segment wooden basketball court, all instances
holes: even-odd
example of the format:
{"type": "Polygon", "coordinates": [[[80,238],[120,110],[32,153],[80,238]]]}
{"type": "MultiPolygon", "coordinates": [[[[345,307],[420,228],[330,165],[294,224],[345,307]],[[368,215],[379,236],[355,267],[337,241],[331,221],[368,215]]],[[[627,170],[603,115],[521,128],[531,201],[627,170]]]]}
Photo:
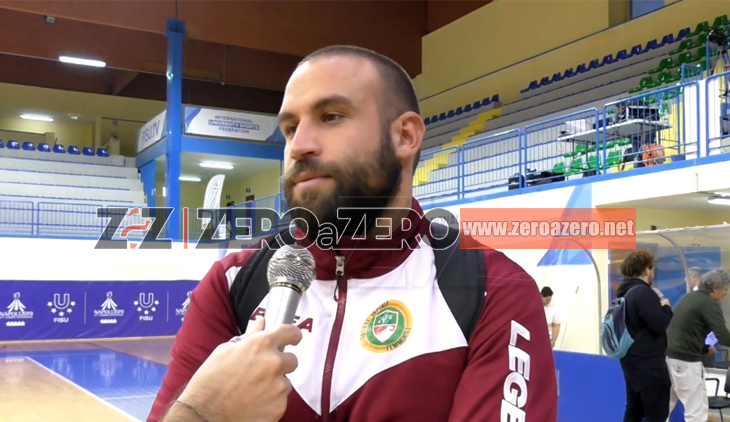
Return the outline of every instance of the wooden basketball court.
{"type": "Polygon", "coordinates": [[[173,340],[169,339],[114,341],[104,342],[22,343],[0,346],[0,422],[34,422],[48,420],[59,422],[118,422],[145,421],[167,369],[173,340]]]}

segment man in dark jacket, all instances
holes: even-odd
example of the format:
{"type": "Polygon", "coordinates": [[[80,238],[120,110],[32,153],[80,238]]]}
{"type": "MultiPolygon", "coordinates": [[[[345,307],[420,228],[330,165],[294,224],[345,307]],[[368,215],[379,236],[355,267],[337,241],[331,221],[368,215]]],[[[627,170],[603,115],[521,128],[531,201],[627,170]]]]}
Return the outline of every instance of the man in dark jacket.
{"type": "Polygon", "coordinates": [[[621,273],[625,278],[617,292],[618,297],[626,297],[626,326],[634,341],[626,356],[620,360],[626,383],[626,407],[623,422],[665,422],[669,415],[669,400],[671,384],[666,362],[666,352],[667,342],[666,331],[673,314],[668,300],[660,297],[652,288],[656,259],[649,251],[638,250],[631,253],[621,265],[621,273]]]}
{"type": "Polygon", "coordinates": [[[685,407],[685,422],[708,421],[708,399],[702,361],[703,355],[713,355],[717,350],[704,342],[709,333],[713,331],[719,343],[724,346],[730,346],[730,334],[719,302],[727,295],[730,284],[730,274],[722,270],[714,270],[705,274],[701,279],[697,290],[687,294],[676,305],[674,317],[667,331],[668,342],[667,355],[667,362],[672,383],[670,399],[670,412],[680,399],[685,407]]]}

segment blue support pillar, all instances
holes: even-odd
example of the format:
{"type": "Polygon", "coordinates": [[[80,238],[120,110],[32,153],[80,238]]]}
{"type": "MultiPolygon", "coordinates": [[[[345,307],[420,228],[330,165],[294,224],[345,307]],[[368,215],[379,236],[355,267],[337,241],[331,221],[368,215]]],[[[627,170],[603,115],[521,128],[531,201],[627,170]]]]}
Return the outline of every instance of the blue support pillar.
{"type": "Polygon", "coordinates": [[[174,209],[166,225],[166,237],[175,240],[180,238],[180,230],[182,221],[180,183],[179,178],[181,171],[182,103],[182,75],[185,26],[183,21],[168,18],[166,35],[168,40],[167,71],[166,75],[167,83],[167,148],[166,191],[165,206],[174,209]]]}
{"type": "Polygon", "coordinates": [[[140,169],[141,180],[143,184],[143,190],[147,198],[146,206],[151,208],[156,206],[156,194],[155,190],[156,184],[156,161],[152,160],[145,164],[140,169]]]}

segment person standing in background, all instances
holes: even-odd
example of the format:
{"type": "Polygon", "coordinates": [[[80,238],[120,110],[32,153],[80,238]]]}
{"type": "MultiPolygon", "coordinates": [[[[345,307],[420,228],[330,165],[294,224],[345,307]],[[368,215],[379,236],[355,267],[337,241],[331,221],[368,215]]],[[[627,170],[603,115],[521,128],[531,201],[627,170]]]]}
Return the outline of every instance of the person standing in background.
{"type": "Polygon", "coordinates": [[[541,289],[541,293],[544,307],[551,344],[552,348],[554,349],[559,335],[562,319],[560,312],[555,307],[551,305],[552,299],[554,293],[550,287],[546,286],[541,289]]]}
{"type": "Polygon", "coordinates": [[[667,330],[668,345],[666,358],[672,383],[669,412],[673,410],[678,399],[684,404],[686,422],[706,422],[708,417],[708,397],[706,388],[704,368],[702,362],[703,355],[711,356],[718,350],[704,343],[710,331],[714,333],[720,345],[730,346],[730,334],[719,302],[727,295],[730,284],[730,273],[723,270],[714,270],[705,274],[701,279],[697,290],[686,294],[675,306],[673,318],[667,330]]]}
{"type": "Polygon", "coordinates": [[[689,291],[697,291],[700,282],[701,276],[701,269],[698,267],[690,267],[688,270],[688,279],[686,279],[689,286],[689,291]]]}
{"type": "Polygon", "coordinates": [[[656,260],[654,255],[644,250],[636,250],[627,256],[621,264],[621,274],[625,277],[617,291],[617,297],[625,297],[626,325],[627,329],[634,341],[626,354],[620,361],[626,384],[626,407],[623,422],[665,422],[669,415],[669,400],[671,384],[666,361],[667,338],[666,331],[672,318],[673,313],[668,299],[659,297],[661,293],[653,289],[653,283],[656,260]]]}

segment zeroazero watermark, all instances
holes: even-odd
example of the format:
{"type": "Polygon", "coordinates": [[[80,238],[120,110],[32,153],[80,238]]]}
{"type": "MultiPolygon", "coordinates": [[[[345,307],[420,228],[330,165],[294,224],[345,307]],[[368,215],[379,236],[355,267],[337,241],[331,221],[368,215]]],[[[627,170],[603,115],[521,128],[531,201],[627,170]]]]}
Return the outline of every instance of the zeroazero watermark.
{"type": "Polygon", "coordinates": [[[432,209],[422,214],[409,208],[338,208],[335,222],[321,222],[313,212],[305,208],[291,208],[282,214],[271,208],[246,208],[194,209],[183,208],[180,216],[174,216],[172,207],[105,207],[97,209],[97,218],[108,221],[94,249],[171,249],[173,240],[164,237],[165,227],[180,218],[182,225],[182,242],[194,244],[194,249],[228,249],[227,241],[252,241],[249,248],[280,247],[287,243],[282,236],[287,230],[294,239],[301,240],[305,238],[314,239],[310,247],[345,250],[401,250],[405,248],[419,249],[422,242],[408,242],[404,240],[398,244],[391,241],[396,230],[408,230],[425,220],[429,222],[430,236],[437,240],[445,240],[439,244],[439,248],[447,248],[458,241],[459,224],[455,215],[444,208],[432,209]],[[344,235],[353,240],[365,239],[365,234],[369,235],[369,242],[348,242],[348,247],[342,248],[338,246],[344,235]],[[383,215],[401,215],[406,217],[395,219],[383,215]]]}

